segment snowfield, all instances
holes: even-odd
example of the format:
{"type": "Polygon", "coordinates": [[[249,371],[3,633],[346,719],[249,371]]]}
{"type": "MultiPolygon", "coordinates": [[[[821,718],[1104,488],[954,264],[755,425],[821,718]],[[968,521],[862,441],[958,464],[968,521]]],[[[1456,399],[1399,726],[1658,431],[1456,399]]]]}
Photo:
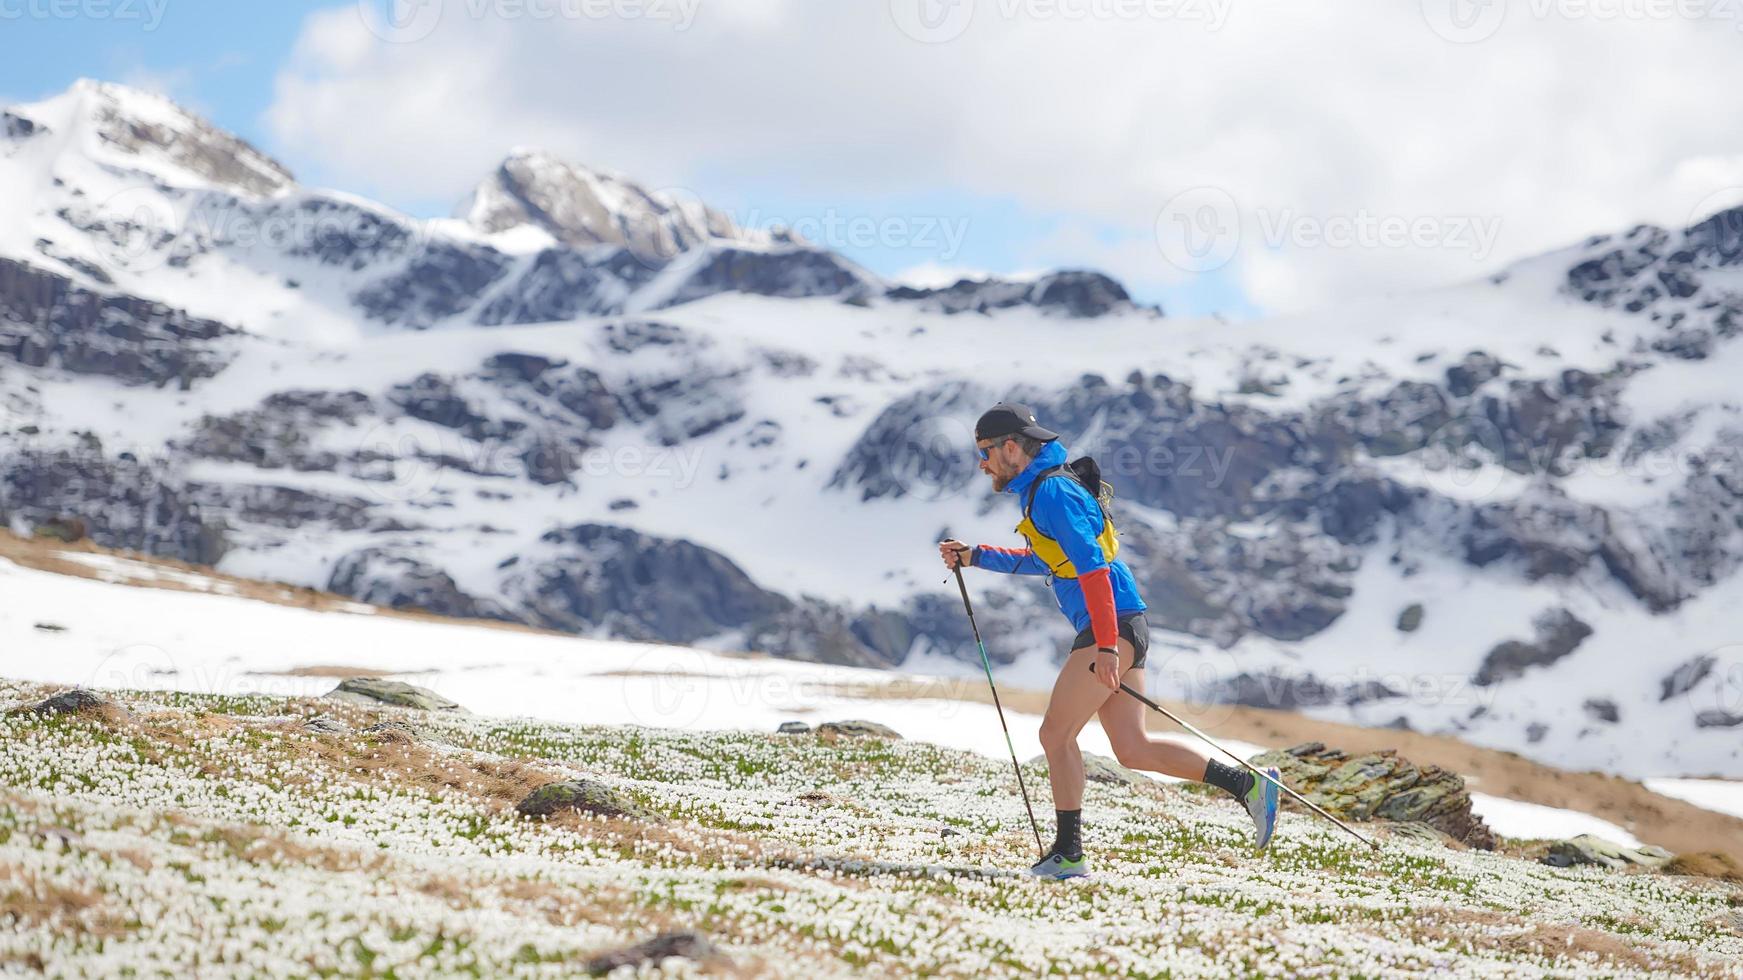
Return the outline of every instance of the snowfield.
{"type": "MultiPolygon", "coordinates": [[[[673,929],[700,929],[723,957],[706,968],[803,977],[878,974],[1269,976],[1741,976],[1740,890],[1710,880],[1569,870],[1389,834],[1374,853],[1307,815],[1285,813],[1270,852],[1255,857],[1246,815],[1224,798],[1160,784],[1089,787],[1086,840],[1097,874],[1072,883],[1040,882],[1018,875],[1034,848],[1009,771],[992,759],[917,742],[646,729],[366,710],[328,701],[156,693],[121,694],[122,715],[0,716],[0,911],[0,966],[66,974],[574,975],[593,955],[673,929]],[[592,779],[658,817],[520,817],[513,804],[547,780],[592,779]],[[411,727],[361,731],[385,718],[411,727]]],[[[33,700],[46,689],[4,681],[0,701],[33,700]]],[[[698,964],[668,959],[671,974],[692,974],[698,964]]]]}

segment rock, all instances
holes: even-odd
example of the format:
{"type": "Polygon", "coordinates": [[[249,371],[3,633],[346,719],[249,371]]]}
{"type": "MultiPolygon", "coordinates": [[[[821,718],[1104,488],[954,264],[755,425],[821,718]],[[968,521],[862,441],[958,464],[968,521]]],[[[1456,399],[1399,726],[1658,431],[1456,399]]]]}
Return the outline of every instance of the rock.
{"type": "Polygon", "coordinates": [[[1339,818],[1358,820],[1381,819],[1399,823],[1418,822],[1468,846],[1484,850],[1494,849],[1494,834],[1471,809],[1471,798],[1460,775],[1434,766],[1417,766],[1388,749],[1353,757],[1316,741],[1258,755],[1250,760],[1255,766],[1277,766],[1288,786],[1339,818]]]}
{"type": "Polygon", "coordinates": [[[726,291],[784,298],[832,297],[848,298],[869,296],[876,287],[876,282],[856,266],[830,251],[799,246],[752,248],[715,245],[674,262],[669,271],[673,290],[658,307],[677,306],[726,291]]]}
{"type": "Polygon", "coordinates": [[[382,722],[362,729],[359,734],[374,741],[408,743],[429,743],[433,741],[427,735],[402,721],[395,720],[382,722]]]}
{"type": "Polygon", "coordinates": [[[350,726],[339,720],[328,716],[317,716],[305,719],[301,726],[306,732],[325,735],[342,735],[349,734],[352,730],[350,726]]]}
{"type": "Polygon", "coordinates": [[[1573,838],[1553,843],[1547,855],[1542,858],[1542,863],[1560,868],[1581,864],[1595,864],[1614,869],[1632,866],[1659,869],[1670,863],[1674,856],[1662,848],[1648,845],[1637,848],[1629,848],[1591,835],[1583,834],[1573,838]]]}
{"type": "Polygon", "coordinates": [[[448,573],[406,553],[389,548],[370,546],[346,553],[335,562],[326,586],[327,590],[366,603],[398,609],[417,609],[444,616],[512,620],[513,616],[493,602],[479,599],[463,591],[448,573]]]}
{"type": "Polygon", "coordinates": [[[35,537],[56,540],[66,543],[75,543],[89,538],[89,527],[84,519],[77,517],[56,517],[35,526],[33,533],[35,537]]]}
{"type": "Polygon", "coordinates": [[[379,707],[383,705],[429,711],[468,713],[464,708],[431,690],[402,682],[372,678],[351,678],[343,681],[325,697],[368,707],[379,707]]]}
{"type": "Polygon", "coordinates": [[[584,634],[602,631],[628,640],[685,644],[729,630],[745,629],[793,607],[789,599],[757,585],[740,567],[721,554],[687,540],[655,537],[626,527],[589,523],[552,529],[540,537],[537,551],[529,550],[502,580],[498,593],[519,608],[526,609],[538,625],[584,634]]]}
{"type": "Polygon", "coordinates": [[[894,740],[902,739],[901,735],[889,727],[873,722],[862,720],[847,720],[835,722],[827,722],[817,726],[816,732],[819,736],[842,737],[873,737],[894,740]]]}
{"type": "Polygon", "coordinates": [[[1717,662],[1717,658],[1711,655],[1700,655],[1683,662],[1661,680],[1660,702],[1668,701],[1673,697],[1684,694],[1696,686],[1708,676],[1717,662]]]}
{"type": "Polygon", "coordinates": [[[1447,388],[1453,395],[1461,397],[1468,396],[1484,383],[1500,375],[1503,367],[1501,362],[1486,352],[1472,351],[1458,364],[1446,370],[1447,388]]]}
{"type": "Polygon", "coordinates": [[[71,373],[108,376],[126,385],[174,386],[185,391],[198,381],[218,374],[231,358],[220,341],[240,334],[240,330],[141,298],[90,291],[65,277],[8,259],[0,259],[0,361],[15,361],[29,367],[52,366],[71,373]]]}
{"type": "Polygon", "coordinates": [[[659,820],[659,814],[636,802],[620,791],[601,783],[582,779],[544,784],[536,789],[516,806],[518,813],[530,816],[547,816],[562,810],[576,810],[608,817],[644,820],[659,820]]]}
{"type": "Polygon", "coordinates": [[[1612,724],[1619,722],[1620,715],[1619,708],[1613,700],[1594,698],[1585,701],[1582,707],[1589,717],[1596,721],[1612,724]]]}
{"type": "Polygon", "coordinates": [[[1728,728],[1743,726],[1743,713],[1734,713],[1719,709],[1710,709],[1699,712],[1696,717],[1695,721],[1697,728],[1711,728],[1715,727],[1728,728]]]}
{"type": "Polygon", "coordinates": [[[1414,632],[1420,627],[1424,614],[1424,607],[1418,603],[1406,607],[1399,615],[1396,626],[1398,631],[1406,633],[1414,632]]]}
{"type": "Polygon", "coordinates": [[[889,299],[916,303],[923,308],[948,314],[979,313],[1027,305],[1046,313],[1075,318],[1092,318],[1115,312],[1139,309],[1119,282],[1103,274],[1087,270],[1060,270],[1029,281],[998,279],[961,279],[947,287],[926,288],[900,286],[889,289],[885,294],[889,299]]]}
{"type": "Polygon", "coordinates": [[[75,688],[54,695],[22,710],[39,716],[70,715],[116,711],[125,714],[125,710],[111,701],[87,689],[75,688]]]}
{"type": "Polygon", "coordinates": [[[46,622],[39,622],[34,624],[34,629],[44,632],[64,632],[68,629],[63,625],[46,622]]]}
{"type": "Polygon", "coordinates": [[[946,839],[954,837],[963,837],[962,832],[950,827],[945,827],[940,829],[940,835],[941,839],[946,839]]]}
{"type": "Polygon", "coordinates": [[[1594,630],[1565,609],[1555,609],[1540,615],[1534,622],[1537,634],[1536,642],[1529,643],[1515,640],[1505,641],[1492,649],[1473,678],[1475,685],[1486,686],[1522,676],[1528,667],[1549,665],[1573,653],[1594,630]]]}
{"type": "Polygon", "coordinates": [[[583,968],[591,975],[604,975],[624,966],[657,966],[665,959],[677,957],[698,961],[724,961],[724,956],[702,933],[692,930],[664,933],[637,945],[599,954],[588,960],[583,968]]]}
{"type": "Polygon", "coordinates": [[[806,723],[799,721],[787,721],[780,724],[777,730],[777,734],[805,734],[811,732],[811,727],[806,723]]]}
{"type": "MultiPolygon", "coordinates": [[[[1110,785],[1137,785],[1147,782],[1148,778],[1137,772],[1120,765],[1116,760],[1096,754],[1084,752],[1082,756],[1087,780],[1110,785]]],[[[1039,755],[1027,761],[1027,765],[1040,767],[1044,772],[1047,767],[1046,755],[1039,755]]]]}

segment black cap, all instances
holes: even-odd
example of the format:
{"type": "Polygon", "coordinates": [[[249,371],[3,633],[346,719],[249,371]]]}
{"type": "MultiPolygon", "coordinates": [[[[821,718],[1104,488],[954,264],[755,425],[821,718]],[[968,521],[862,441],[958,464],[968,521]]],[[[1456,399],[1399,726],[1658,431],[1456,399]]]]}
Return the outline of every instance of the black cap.
{"type": "Polygon", "coordinates": [[[1056,441],[1059,435],[1036,424],[1036,417],[1030,409],[1020,404],[1001,402],[982,415],[975,425],[975,437],[977,441],[1017,434],[1021,434],[1045,442],[1056,441]]]}

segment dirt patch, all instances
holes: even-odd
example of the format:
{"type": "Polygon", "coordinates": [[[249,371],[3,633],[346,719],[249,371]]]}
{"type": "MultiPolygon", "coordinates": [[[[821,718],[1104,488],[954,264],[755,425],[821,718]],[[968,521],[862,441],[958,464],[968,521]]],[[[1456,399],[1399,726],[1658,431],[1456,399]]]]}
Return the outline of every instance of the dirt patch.
{"type": "Polygon", "coordinates": [[[383,737],[363,736],[313,737],[289,742],[297,753],[311,763],[317,763],[357,781],[458,794],[488,803],[495,812],[512,808],[539,786],[571,777],[565,774],[516,760],[481,757],[472,753],[440,749],[416,740],[405,733],[388,730],[383,737]]]}
{"type": "Polygon", "coordinates": [[[100,937],[111,937],[123,934],[125,930],[120,917],[104,909],[102,896],[96,892],[65,886],[44,878],[32,871],[14,866],[0,866],[0,924],[12,928],[50,929],[58,933],[68,933],[100,937]]]}
{"type": "Polygon", "coordinates": [[[1709,851],[1682,854],[1673,859],[1663,870],[1669,874],[1695,876],[1717,879],[1735,883],[1743,883],[1743,865],[1727,854],[1709,851]]]}
{"type": "Polygon", "coordinates": [[[311,587],[235,577],[204,566],[127,550],[103,548],[87,540],[69,543],[55,539],[23,537],[0,528],[0,557],[25,567],[56,574],[135,587],[197,593],[231,595],[284,606],[327,612],[349,612],[363,606],[375,615],[429,622],[441,622],[554,636],[568,636],[559,632],[515,623],[447,617],[417,609],[396,609],[371,605],[311,587]],[[211,583],[192,583],[171,578],[134,577],[123,572],[106,576],[105,570],[66,557],[70,554],[104,555],[149,566],[153,569],[202,577],[211,583]]]}
{"type": "MultiPolygon", "coordinates": [[[[308,665],[281,671],[257,671],[252,673],[261,676],[324,677],[337,679],[370,678],[378,678],[388,676],[387,672],[360,667],[337,665],[308,665]]],[[[392,673],[413,673],[413,671],[393,671],[392,673]]]]}
{"type": "MultiPolygon", "coordinates": [[[[1723,977],[1723,972],[1701,966],[1694,958],[1677,951],[1663,949],[1644,937],[1621,938],[1612,934],[1567,923],[1534,924],[1515,932],[1520,923],[1519,917],[1475,909],[1453,909],[1441,907],[1418,910],[1411,920],[1410,930],[1420,939],[1462,947],[1535,957],[1586,954],[1593,956],[1606,968],[1636,971],[1673,971],[1684,976],[1723,977]]],[[[1651,924],[1640,920],[1631,924],[1645,931],[1651,924]]]]}

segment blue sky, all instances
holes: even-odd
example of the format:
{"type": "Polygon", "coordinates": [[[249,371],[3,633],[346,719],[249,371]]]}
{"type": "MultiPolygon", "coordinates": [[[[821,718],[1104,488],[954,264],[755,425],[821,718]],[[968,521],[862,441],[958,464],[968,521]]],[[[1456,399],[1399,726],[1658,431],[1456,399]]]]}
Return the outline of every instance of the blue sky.
{"type": "Polygon", "coordinates": [[[602,0],[628,7],[689,10],[691,17],[531,15],[579,0],[409,0],[440,13],[432,30],[413,39],[383,37],[348,0],[0,0],[0,99],[19,102],[52,95],[83,75],[162,91],[279,158],[306,184],[363,194],[419,216],[447,215],[513,146],[530,145],[661,188],[683,188],[747,224],[844,219],[872,228],[892,220],[906,232],[818,241],[887,276],[907,271],[1018,273],[1065,266],[1103,269],[1174,314],[1248,316],[1337,306],[1354,297],[1480,279],[1516,259],[1644,222],[1680,228],[1743,196],[1743,103],[1712,97],[1689,113],[1663,109],[1743,84],[1743,33],[1721,17],[1582,18],[1578,4],[1465,28],[1434,15],[1447,1],[1305,4],[1295,0],[1187,0],[1113,4],[1074,0],[602,0]],[[917,3],[969,14],[944,36],[924,35],[903,12],[917,3]],[[1215,229],[1215,262],[1184,261],[1164,227],[1184,236],[1215,229]],[[1406,240],[1327,234],[1376,224],[1428,231],[1406,240]]]}
{"type": "MultiPolygon", "coordinates": [[[[218,0],[89,0],[83,9],[97,14],[64,18],[53,16],[53,0],[4,0],[6,14],[22,14],[0,24],[0,100],[30,101],[60,92],[81,76],[117,81],[163,92],[282,160],[303,182],[361,192],[420,216],[447,215],[457,198],[404,193],[388,183],[354,183],[327,166],[318,148],[279,138],[265,116],[275,97],[275,81],[287,62],[308,15],[335,5],[302,0],[241,3],[218,0]]],[[[895,243],[866,242],[849,233],[828,245],[885,276],[926,265],[1004,273],[1093,264],[1047,242],[1068,215],[1042,212],[1012,199],[940,185],[935,190],[893,195],[864,195],[847,181],[836,191],[827,173],[807,174],[801,191],[788,190],[778,178],[709,174],[704,167],[686,180],[704,198],[749,223],[853,221],[855,229],[892,220],[908,223],[911,232],[895,243]]],[[[1163,304],[1170,312],[1192,314],[1219,312],[1242,318],[1256,312],[1232,277],[1213,273],[1178,285],[1123,279],[1139,300],[1163,304]]],[[[1088,233],[1112,240],[1125,232],[1090,225],[1088,233]]],[[[582,160],[609,169],[624,169],[610,160],[582,160]]]]}

